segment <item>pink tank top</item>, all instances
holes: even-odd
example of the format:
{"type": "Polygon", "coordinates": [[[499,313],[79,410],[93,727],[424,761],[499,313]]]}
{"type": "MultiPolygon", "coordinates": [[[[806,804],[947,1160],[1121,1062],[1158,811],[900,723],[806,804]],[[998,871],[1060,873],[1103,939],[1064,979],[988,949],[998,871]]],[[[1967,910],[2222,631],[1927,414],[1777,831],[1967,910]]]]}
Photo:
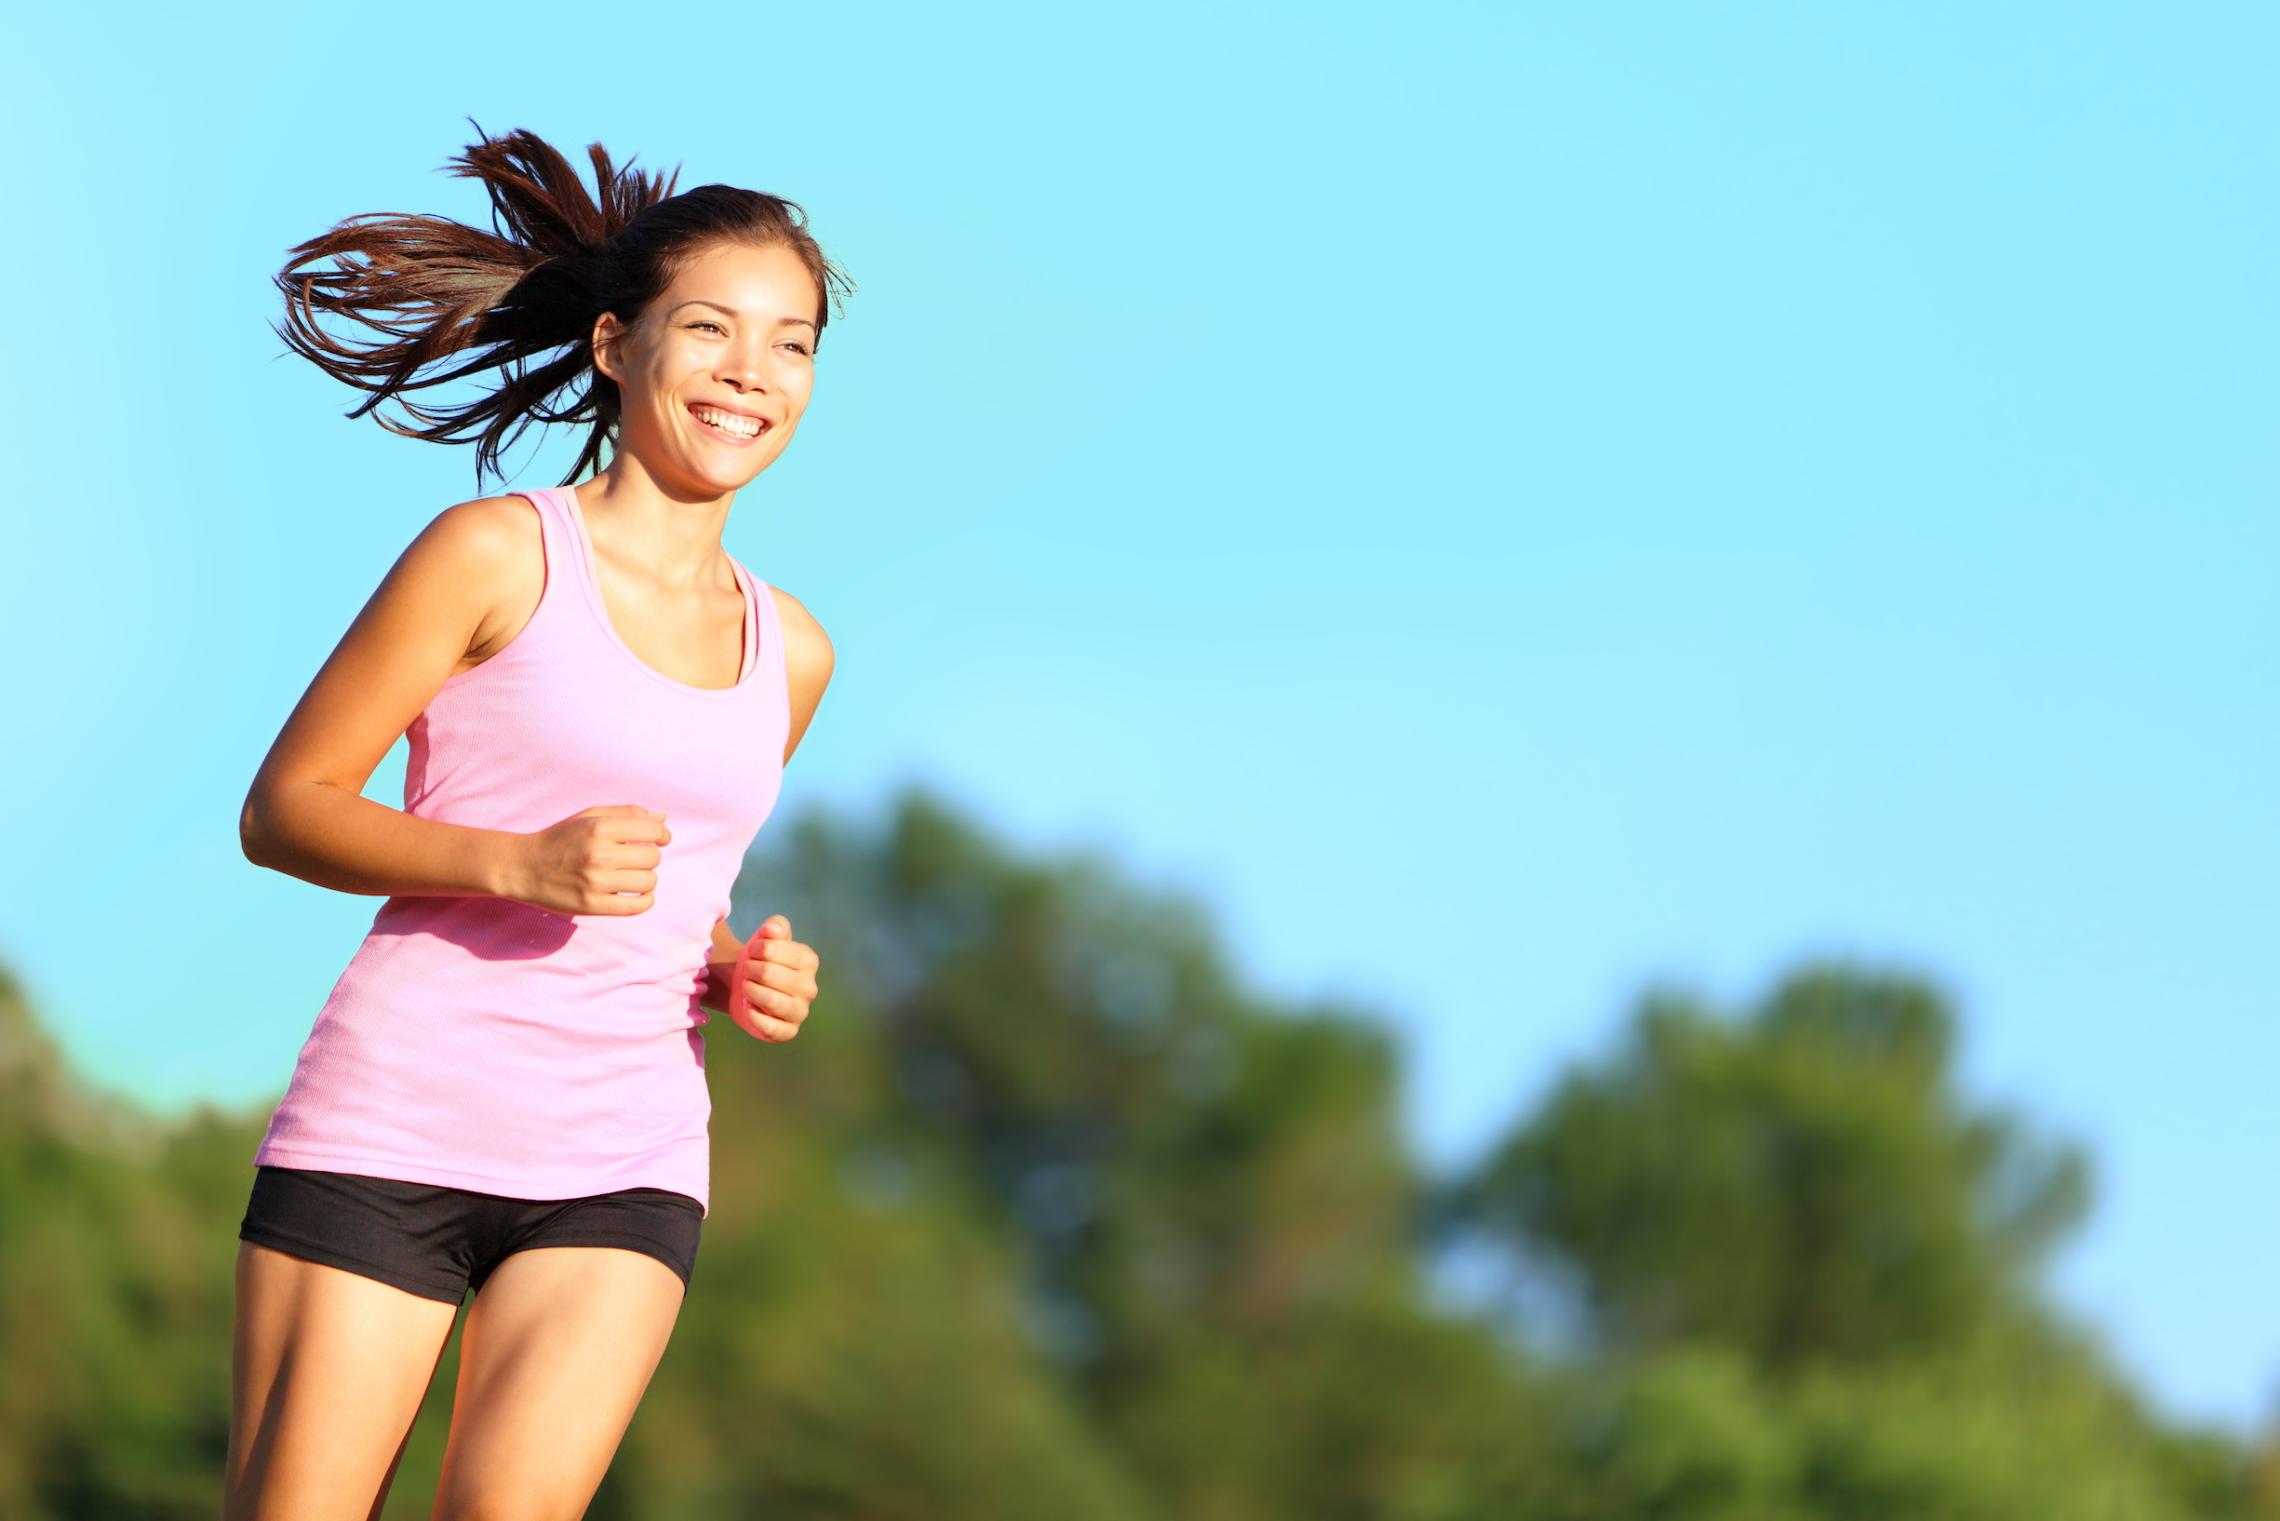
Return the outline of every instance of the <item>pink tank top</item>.
{"type": "Polygon", "coordinates": [[[576,493],[556,486],[518,492],[539,511],[546,559],[545,589],[527,625],[496,655],[448,679],[409,728],[404,810],[421,818],[531,833],[596,804],[637,804],[668,815],[653,906],[636,915],[570,915],[489,896],[388,896],[319,1013],[253,1162],[361,1174],[533,1199],[560,1199],[647,1185],[688,1194],[709,1214],[709,1098],[700,1002],[714,923],[727,915],[741,861],[777,799],[790,720],[782,631],[768,588],[731,556],[746,601],[740,678],[731,688],[702,689],[666,676],[637,657],[609,623],[576,493]]]}

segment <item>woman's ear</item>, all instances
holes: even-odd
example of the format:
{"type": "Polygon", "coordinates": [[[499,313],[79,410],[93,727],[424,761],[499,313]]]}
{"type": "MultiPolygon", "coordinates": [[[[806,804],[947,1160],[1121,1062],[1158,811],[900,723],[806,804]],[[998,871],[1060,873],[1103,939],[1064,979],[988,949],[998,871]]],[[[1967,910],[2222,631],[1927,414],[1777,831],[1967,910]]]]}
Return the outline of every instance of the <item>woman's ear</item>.
{"type": "Polygon", "coordinates": [[[614,343],[623,333],[623,326],[614,312],[605,311],[597,317],[591,337],[594,367],[613,382],[623,382],[609,367],[615,356],[609,351],[614,343]]]}

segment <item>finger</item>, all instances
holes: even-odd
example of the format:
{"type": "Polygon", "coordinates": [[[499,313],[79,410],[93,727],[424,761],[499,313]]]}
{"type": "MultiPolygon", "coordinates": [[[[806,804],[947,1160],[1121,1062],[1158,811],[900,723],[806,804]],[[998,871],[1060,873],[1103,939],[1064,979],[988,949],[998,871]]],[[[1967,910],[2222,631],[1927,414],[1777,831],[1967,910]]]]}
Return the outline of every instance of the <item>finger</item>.
{"type": "Polygon", "coordinates": [[[756,961],[762,959],[762,954],[770,963],[792,968],[812,971],[820,967],[820,955],[811,944],[795,940],[770,938],[762,942],[762,947],[753,955],[756,961]]]}
{"type": "MultiPolygon", "coordinates": [[[[788,974],[812,973],[820,968],[820,957],[809,947],[797,941],[765,940],[752,950],[748,961],[756,973],[763,966],[777,968],[788,974]]],[[[796,980],[778,984],[796,992],[796,980]]],[[[807,980],[812,985],[812,976],[807,980]]]]}
{"type": "Polygon", "coordinates": [[[814,978],[805,974],[807,970],[792,963],[777,961],[763,967],[756,964],[752,969],[752,978],[774,993],[803,1003],[812,1001],[818,994],[818,987],[814,978]]]}
{"type": "Polygon", "coordinates": [[[807,1017],[808,1001],[794,993],[772,985],[754,977],[748,981],[746,1004],[748,1008],[764,1012],[775,1018],[795,1026],[807,1017]]]}
{"type": "Polygon", "coordinates": [[[807,1005],[772,988],[748,984],[744,1003],[749,1022],[765,1031],[774,1032],[769,1038],[786,1039],[795,1034],[807,1015],[807,1005]]]}
{"type": "Polygon", "coordinates": [[[762,933],[772,933],[774,937],[788,939],[792,933],[789,918],[778,912],[765,919],[760,927],[762,933]]]}
{"type": "Polygon", "coordinates": [[[778,970],[782,975],[772,986],[811,998],[817,989],[814,973],[820,969],[820,958],[811,947],[796,941],[769,941],[750,958],[756,976],[763,965],[778,970]]]}
{"type": "Polygon", "coordinates": [[[805,974],[806,970],[794,964],[773,961],[763,965],[755,961],[750,970],[750,980],[778,995],[803,1002],[810,1002],[818,995],[816,980],[805,974]]]}

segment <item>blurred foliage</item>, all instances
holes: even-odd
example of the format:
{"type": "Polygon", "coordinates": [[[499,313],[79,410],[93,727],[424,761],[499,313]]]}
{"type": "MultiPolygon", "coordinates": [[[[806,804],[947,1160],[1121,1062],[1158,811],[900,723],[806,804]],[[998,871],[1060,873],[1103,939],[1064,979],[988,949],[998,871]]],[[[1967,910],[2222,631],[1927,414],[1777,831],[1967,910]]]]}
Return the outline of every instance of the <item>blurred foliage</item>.
{"type": "MultiPolygon", "coordinates": [[[[1401,1142],[1398,1050],[1384,1022],[1346,1005],[1274,1006],[1243,990],[1194,902],[1135,889],[1103,860],[1019,861],[921,791],[870,833],[818,813],[779,823],[740,884],[738,924],[781,910],[826,957],[825,992],[799,1042],[775,1047],[709,1026],[714,1205],[682,1320],[589,1517],[1046,1521],[1490,1521],[1866,1521],[2280,1521],[2280,1437],[2183,1428],[2158,1418],[2038,1290],[2037,1268],[2090,1207],[2083,1154],[1956,1092],[1953,1013],[1926,981],[1827,964],[1802,968],[1735,1019],[1665,989],[1646,994],[1607,1060],[1577,1066],[1464,1177],[1425,1179],[1401,1142]],[[1568,1284],[1565,1331],[1446,1292],[1435,1267],[1462,1251],[1519,1281],[1568,1284]]],[[[14,981],[0,971],[0,1517],[209,1517],[217,1512],[227,1431],[235,1238],[267,1109],[158,1123],[72,1077],[14,981]]],[[[439,1366],[385,1514],[426,1516],[448,1427],[457,1337],[439,1366]]]]}
{"type": "Polygon", "coordinates": [[[1463,1190],[1469,1218],[1556,1250],[1588,1283],[1595,1327],[1611,1350],[1642,1350],[1699,1338],[1729,1346],[1755,1366],[1787,1374],[1811,1367],[1868,1367],[1955,1342],[2021,1311],[2026,1270],[2087,1208],[2087,1163],[2076,1149],[2036,1140],[2013,1115],[1966,1111],[1948,1088],[1954,1021],[1938,993],[1916,981],[1820,968],[1792,975],[1750,1023],[1730,1028],[1682,997],[1658,992],[1645,999],[1627,1050],[1605,1068],[1573,1074],[1463,1190]]]}

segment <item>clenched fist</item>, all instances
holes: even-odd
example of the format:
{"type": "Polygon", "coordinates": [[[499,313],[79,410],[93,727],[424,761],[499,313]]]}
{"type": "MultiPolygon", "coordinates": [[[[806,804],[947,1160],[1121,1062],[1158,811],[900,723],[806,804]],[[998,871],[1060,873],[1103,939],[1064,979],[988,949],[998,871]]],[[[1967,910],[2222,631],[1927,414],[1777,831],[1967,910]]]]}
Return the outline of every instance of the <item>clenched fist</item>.
{"type": "Polygon", "coordinates": [[[816,977],[821,958],[811,946],[791,938],[791,925],[783,914],[773,914],[764,920],[730,965],[715,964],[711,970],[726,986],[726,1011],[739,1027],[758,1039],[773,1042],[788,1041],[797,1035],[818,992],[816,977]]]}
{"type": "Polygon", "coordinates": [[[652,908],[663,846],[672,840],[663,813],[632,804],[591,806],[538,832],[515,836],[503,896],[531,905],[573,915],[635,915],[652,908]]]}

